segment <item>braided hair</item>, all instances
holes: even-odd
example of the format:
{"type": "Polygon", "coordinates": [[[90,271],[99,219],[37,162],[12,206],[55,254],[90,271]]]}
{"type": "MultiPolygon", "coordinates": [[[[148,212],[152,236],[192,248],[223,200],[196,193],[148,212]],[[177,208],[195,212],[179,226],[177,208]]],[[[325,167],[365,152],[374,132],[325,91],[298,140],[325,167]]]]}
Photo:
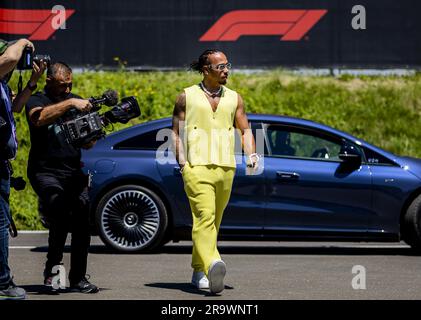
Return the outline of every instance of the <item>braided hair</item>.
{"type": "Polygon", "coordinates": [[[220,53],[221,51],[217,49],[207,49],[209,50],[205,50],[200,56],[198,60],[194,61],[190,64],[190,69],[196,71],[200,73],[203,73],[203,68],[204,66],[209,64],[209,58],[208,60],[209,55],[216,53],[220,53]]]}

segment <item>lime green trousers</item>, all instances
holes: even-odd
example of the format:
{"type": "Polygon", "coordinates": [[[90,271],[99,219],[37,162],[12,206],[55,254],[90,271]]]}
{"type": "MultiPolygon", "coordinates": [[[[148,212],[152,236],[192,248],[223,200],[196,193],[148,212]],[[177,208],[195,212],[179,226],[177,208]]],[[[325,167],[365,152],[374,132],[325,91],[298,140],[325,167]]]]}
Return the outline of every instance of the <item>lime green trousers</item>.
{"type": "Polygon", "coordinates": [[[184,189],[189,200],[193,220],[192,237],[193,244],[192,259],[191,265],[194,271],[203,271],[207,276],[209,267],[213,261],[221,259],[217,247],[217,238],[224,211],[229,201],[235,172],[235,168],[217,166],[215,165],[204,165],[192,166],[187,162],[182,172],[184,184],[184,189]]]}

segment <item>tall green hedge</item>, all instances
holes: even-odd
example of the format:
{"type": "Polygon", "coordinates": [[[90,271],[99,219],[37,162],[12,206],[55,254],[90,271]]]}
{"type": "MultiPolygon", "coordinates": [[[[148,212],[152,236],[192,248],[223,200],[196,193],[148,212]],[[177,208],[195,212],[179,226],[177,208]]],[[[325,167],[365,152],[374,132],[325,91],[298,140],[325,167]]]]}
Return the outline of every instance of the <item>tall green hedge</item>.
{"type": "MultiPolygon", "coordinates": [[[[241,94],[245,102],[247,112],[277,114],[300,117],[323,123],[352,134],[399,155],[421,157],[421,74],[406,76],[364,76],[360,77],[348,76],[333,77],[329,76],[300,76],[279,70],[249,74],[232,72],[228,86],[241,94]]],[[[133,95],[137,97],[142,110],[142,117],[127,124],[114,126],[116,130],[134,124],[164,117],[171,116],[176,96],[183,88],[200,81],[200,76],[189,72],[160,72],[140,73],[120,71],[118,72],[97,72],[75,73],[74,78],[73,92],[85,97],[95,96],[110,88],[117,90],[121,97],[133,95]]],[[[39,221],[35,194],[28,183],[26,190],[20,192],[12,191],[10,205],[19,229],[42,229],[39,221]]],[[[13,163],[16,174],[26,177],[27,158],[30,146],[29,132],[24,112],[16,117],[18,130],[19,150],[17,158],[13,163]]],[[[17,90],[17,73],[11,79],[11,88],[17,90]]],[[[24,74],[24,84],[27,78],[30,74],[24,74]]],[[[41,80],[39,85],[40,89],[44,80],[41,80]]]]}

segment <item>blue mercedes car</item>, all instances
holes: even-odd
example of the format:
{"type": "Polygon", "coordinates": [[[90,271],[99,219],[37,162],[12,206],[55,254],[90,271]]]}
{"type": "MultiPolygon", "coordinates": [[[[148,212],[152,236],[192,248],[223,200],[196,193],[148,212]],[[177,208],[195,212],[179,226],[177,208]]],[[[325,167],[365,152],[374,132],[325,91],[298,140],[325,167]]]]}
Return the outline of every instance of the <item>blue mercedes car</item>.
{"type": "MultiPolygon", "coordinates": [[[[282,116],[248,114],[250,125],[256,138],[258,152],[264,156],[258,172],[249,174],[237,140],[237,169],[230,201],[224,215],[220,231],[220,239],[253,240],[300,240],[405,241],[417,250],[421,247],[421,160],[394,155],[353,136],[322,124],[302,119],[282,116]]],[[[192,218],[181,175],[173,154],[169,149],[171,129],[171,117],[137,125],[109,135],[83,154],[84,169],[91,174],[92,221],[96,232],[107,246],[124,252],[145,251],[160,247],[167,242],[191,239],[192,218]]]]}

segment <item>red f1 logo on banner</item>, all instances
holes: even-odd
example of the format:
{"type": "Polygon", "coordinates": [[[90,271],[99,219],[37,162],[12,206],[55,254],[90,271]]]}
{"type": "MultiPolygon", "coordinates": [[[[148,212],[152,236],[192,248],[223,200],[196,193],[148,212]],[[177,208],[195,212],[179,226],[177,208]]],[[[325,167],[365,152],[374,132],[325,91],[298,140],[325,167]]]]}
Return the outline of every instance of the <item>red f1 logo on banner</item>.
{"type": "Polygon", "coordinates": [[[281,41],[300,41],[306,33],[327,13],[327,10],[236,10],[227,13],[220,18],[198,41],[237,41],[241,36],[250,35],[282,35],[281,41]]]}
{"type": "MultiPolygon", "coordinates": [[[[56,15],[50,10],[28,10],[2,9],[0,8],[0,33],[9,34],[30,35],[28,39],[31,40],[48,40],[56,30],[53,26],[53,20],[56,15]]],[[[76,11],[74,10],[67,9],[65,12],[65,21],[76,11]]]]}

